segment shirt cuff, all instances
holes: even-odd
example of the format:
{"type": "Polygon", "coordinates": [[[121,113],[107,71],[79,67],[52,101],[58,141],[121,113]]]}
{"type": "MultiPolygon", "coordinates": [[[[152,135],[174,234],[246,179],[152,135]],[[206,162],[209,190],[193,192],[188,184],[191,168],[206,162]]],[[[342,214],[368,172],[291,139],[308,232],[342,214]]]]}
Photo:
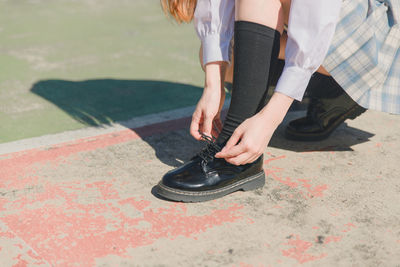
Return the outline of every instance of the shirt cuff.
{"type": "Polygon", "coordinates": [[[229,49],[230,51],[230,40],[226,41],[227,40],[222,40],[220,35],[218,34],[212,34],[204,37],[202,41],[203,53],[203,64],[205,65],[208,63],[218,61],[223,61],[230,62],[229,49]]]}
{"type": "Polygon", "coordinates": [[[290,67],[285,67],[275,89],[275,92],[278,92],[295,99],[296,100],[301,101],[304,95],[306,89],[311,78],[313,72],[307,69],[305,69],[295,66],[288,66],[290,67]]]}

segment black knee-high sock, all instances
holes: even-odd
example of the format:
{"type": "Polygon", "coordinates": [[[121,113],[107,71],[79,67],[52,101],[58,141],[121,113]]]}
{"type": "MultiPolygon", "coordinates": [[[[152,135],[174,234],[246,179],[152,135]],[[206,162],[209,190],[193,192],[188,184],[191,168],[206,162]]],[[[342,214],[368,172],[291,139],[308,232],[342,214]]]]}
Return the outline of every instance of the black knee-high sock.
{"type": "Polygon", "coordinates": [[[332,76],[329,76],[321,74],[317,72],[316,71],[311,78],[306,90],[307,95],[314,98],[335,98],[343,94],[345,92],[344,91],[340,85],[336,82],[332,76]]]}
{"type": "Polygon", "coordinates": [[[257,113],[265,104],[265,99],[267,95],[269,77],[272,72],[273,66],[276,62],[279,54],[280,42],[280,33],[276,30],[260,24],[244,21],[235,21],[234,38],[234,56],[235,60],[233,78],[233,86],[230,106],[224,124],[223,128],[216,142],[222,144],[228,140],[235,130],[243,121],[257,113]]]}

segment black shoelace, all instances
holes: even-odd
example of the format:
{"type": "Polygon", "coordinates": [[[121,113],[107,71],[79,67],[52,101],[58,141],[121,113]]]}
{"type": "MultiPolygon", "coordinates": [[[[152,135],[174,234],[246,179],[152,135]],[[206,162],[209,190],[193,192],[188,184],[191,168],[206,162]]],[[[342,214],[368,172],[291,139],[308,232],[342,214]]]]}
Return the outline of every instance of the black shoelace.
{"type": "Polygon", "coordinates": [[[210,137],[206,135],[201,132],[199,132],[201,136],[202,140],[206,142],[206,146],[198,153],[198,155],[202,160],[202,164],[203,168],[204,168],[206,164],[214,159],[217,152],[221,151],[221,147],[216,143],[216,138],[212,136],[210,137]]]}

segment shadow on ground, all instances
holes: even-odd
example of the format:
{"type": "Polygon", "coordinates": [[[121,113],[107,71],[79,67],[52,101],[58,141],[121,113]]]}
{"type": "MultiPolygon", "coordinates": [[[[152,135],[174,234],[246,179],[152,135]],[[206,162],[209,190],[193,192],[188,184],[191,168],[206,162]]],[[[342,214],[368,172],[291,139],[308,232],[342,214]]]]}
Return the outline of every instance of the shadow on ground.
{"type": "MultiPolygon", "coordinates": [[[[100,127],[116,122],[122,125],[129,127],[129,125],[124,125],[124,122],[135,117],[161,112],[194,105],[200,97],[203,89],[199,87],[191,85],[164,81],[146,80],[93,79],[93,80],[76,81],[58,80],[46,80],[35,83],[31,89],[31,92],[45,99],[55,105],[77,121],[87,126],[100,127]]],[[[178,136],[173,144],[170,139],[168,144],[163,141],[163,135],[157,135],[153,138],[146,137],[147,135],[143,133],[142,129],[138,129],[137,134],[153,148],[158,159],[169,166],[177,166],[187,159],[185,151],[176,152],[184,141],[186,145],[193,144],[192,147],[196,147],[197,142],[189,136],[178,136]]]]}
{"type": "Polygon", "coordinates": [[[284,129],[287,123],[293,119],[290,113],[285,119],[282,125],[278,128],[270,142],[269,146],[286,150],[297,152],[311,152],[338,151],[353,151],[352,146],[354,146],[363,143],[368,142],[370,138],[374,136],[374,134],[349,126],[346,122],[341,125],[332,133],[330,137],[324,140],[320,141],[309,142],[293,141],[285,139],[284,134],[284,129]]]}
{"type": "MultiPolygon", "coordinates": [[[[32,87],[31,92],[43,98],[57,106],[76,120],[85,125],[98,127],[115,122],[125,121],[138,116],[194,105],[201,95],[202,88],[187,84],[173,83],[164,81],[142,80],[97,79],[81,81],[51,80],[39,81],[32,87]]],[[[278,129],[270,142],[270,146],[282,149],[300,152],[311,151],[352,151],[351,147],[357,144],[367,142],[373,134],[354,128],[343,125],[328,139],[321,142],[297,142],[286,140],[283,136],[283,130],[287,122],[294,118],[293,114],[299,114],[298,110],[304,110],[305,105],[298,103],[292,106],[291,110],[283,123],[278,129]]],[[[187,131],[175,131],[168,134],[168,142],[165,142],[165,137],[159,133],[149,137],[142,134],[139,128],[138,133],[146,143],[152,146],[158,159],[167,165],[175,167],[180,165],[189,158],[201,148],[201,144],[194,140],[187,131]]]]}
{"type": "Polygon", "coordinates": [[[195,86],[186,84],[174,83],[164,81],[142,80],[95,79],[97,80],[74,81],[58,80],[51,80],[39,81],[33,85],[31,92],[42,97],[55,105],[64,111],[76,120],[87,126],[99,126],[114,122],[127,120],[133,117],[165,111],[181,107],[193,105],[200,96],[202,92],[202,88],[195,86]]]}

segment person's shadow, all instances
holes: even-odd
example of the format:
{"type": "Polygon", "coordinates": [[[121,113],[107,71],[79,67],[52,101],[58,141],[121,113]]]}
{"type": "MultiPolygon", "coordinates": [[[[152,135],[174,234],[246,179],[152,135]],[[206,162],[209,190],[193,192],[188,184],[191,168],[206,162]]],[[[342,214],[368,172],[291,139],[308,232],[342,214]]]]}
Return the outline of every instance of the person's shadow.
{"type": "MultiPolygon", "coordinates": [[[[121,124],[134,117],[171,110],[182,107],[195,105],[203,90],[201,87],[185,84],[162,81],[147,80],[94,79],[82,81],[52,80],[39,81],[32,86],[31,92],[49,101],[84,125],[98,127],[117,122],[121,124]]],[[[282,125],[271,140],[270,146],[293,151],[326,151],[334,150],[338,151],[351,150],[351,146],[367,141],[373,134],[342,125],[337,133],[326,141],[309,143],[288,141],[284,138],[282,133],[285,123],[295,115],[299,116],[298,109],[304,109],[304,105],[295,104],[291,110],[296,112],[290,112],[282,125]]],[[[143,135],[143,140],[152,146],[155,151],[157,158],[167,165],[175,167],[187,160],[201,148],[202,144],[193,139],[187,131],[169,131],[167,143],[163,134],[156,134],[152,136],[143,135]]],[[[141,131],[134,131],[141,136],[141,131]]],[[[187,128],[190,120],[187,120],[187,128]]],[[[187,114],[188,118],[192,114],[187,114]]]]}

